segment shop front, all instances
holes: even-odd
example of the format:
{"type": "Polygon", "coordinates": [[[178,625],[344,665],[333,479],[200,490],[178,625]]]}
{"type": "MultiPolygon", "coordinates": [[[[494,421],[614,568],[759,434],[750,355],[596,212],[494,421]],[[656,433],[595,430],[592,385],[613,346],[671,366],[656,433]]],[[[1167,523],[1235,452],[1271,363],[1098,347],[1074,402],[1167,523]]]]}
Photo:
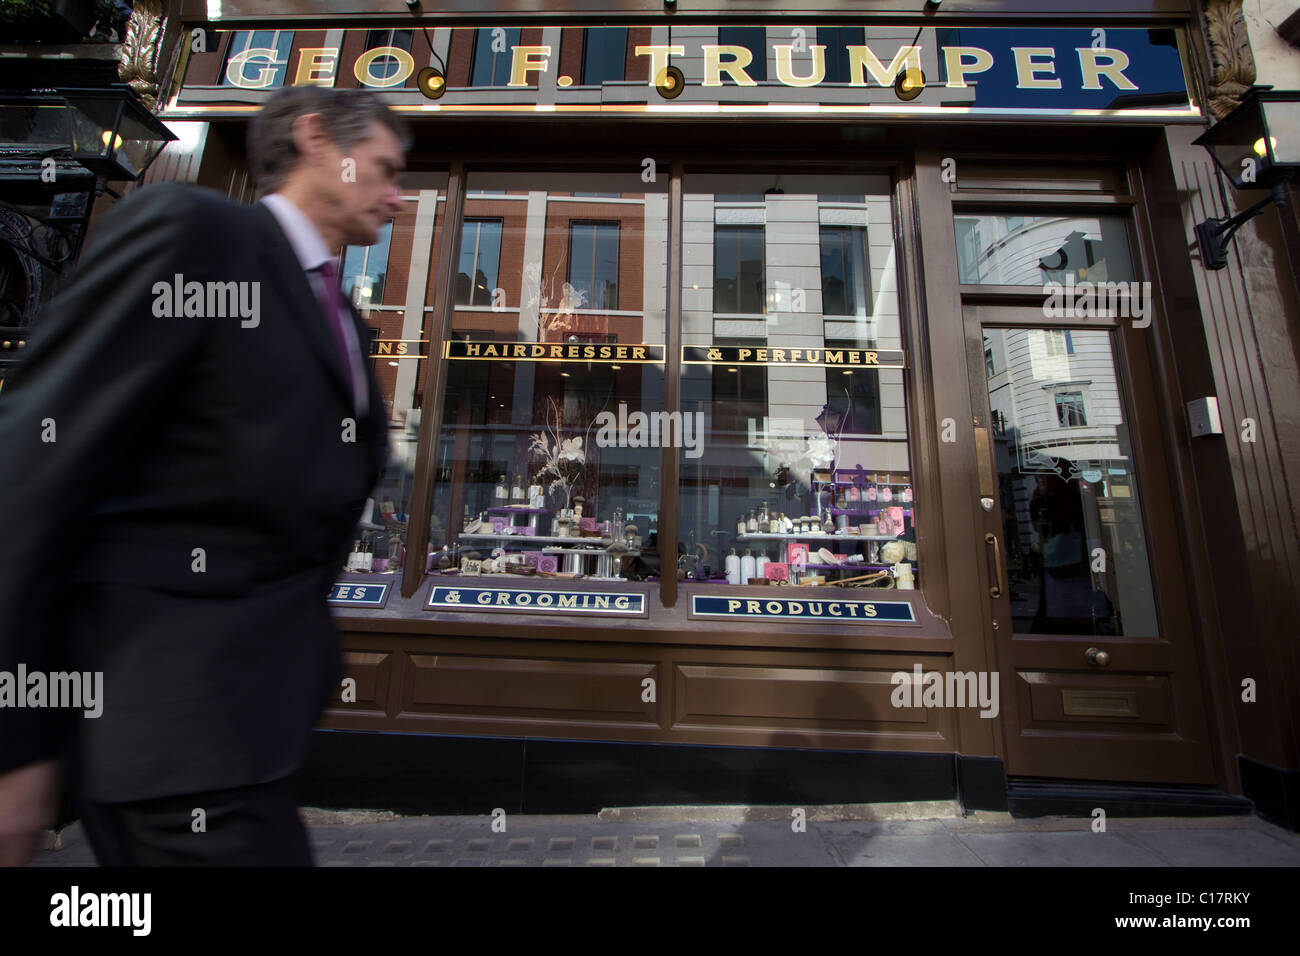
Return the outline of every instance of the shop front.
{"type": "Polygon", "coordinates": [[[323,24],[287,3],[276,18],[232,2],[219,22],[194,11],[192,44],[159,115],[195,136],[193,162],[160,166],[153,178],[187,178],[251,199],[241,153],[245,122],[268,92],[290,82],[377,89],[414,127],[403,210],[372,247],[345,249],[339,272],[373,334],[370,351],[389,409],[392,458],[331,593],[349,673],[325,716],[313,781],[343,802],[487,812],[666,802],[784,803],[957,798],[968,808],[1005,808],[1018,786],[1069,780],[1077,786],[1197,790],[1218,807],[1240,802],[1220,616],[1232,587],[1213,569],[1205,493],[1183,412],[1208,364],[1174,169],[1207,162],[1191,142],[1207,123],[1199,22],[1185,3],[1101,4],[1066,17],[1000,2],[943,14],[917,0],[912,11],[823,8],[802,18],[633,14],[593,21],[557,13],[527,17],[382,16],[368,8],[323,24]]]}

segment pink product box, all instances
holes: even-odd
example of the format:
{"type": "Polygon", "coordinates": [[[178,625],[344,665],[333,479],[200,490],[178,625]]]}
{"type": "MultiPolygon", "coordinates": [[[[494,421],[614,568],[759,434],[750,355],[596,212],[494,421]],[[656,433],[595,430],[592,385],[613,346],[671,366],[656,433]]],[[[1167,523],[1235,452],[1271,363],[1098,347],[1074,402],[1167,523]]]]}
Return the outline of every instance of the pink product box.
{"type": "Polygon", "coordinates": [[[800,542],[787,542],[787,563],[793,565],[803,565],[808,562],[809,552],[809,544],[800,542]]]}
{"type": "Polygon", "coordinates": [[[764,567],[764,575],[768,580],[779,581],[789,581],[789,565],[785,563],[769,562],[764,567]]]}
{"type": "Polygon", "coordinates": [[[579,529],[585,531],[596,531],[596,520],[592,517],[583,517],[579,519],[579,529]]]}
{"type": "Polygon", "coordinates": [[[493,534],[499,534],[510,533],[506,530],[510,527],[511,522],[509,516],[491,516],[491,523],[493,534]]]}
{"type": "Polygon", "coordinates": [[[543,572],[554,573],[558,572],[558,560],[557,556],[551,555],[540,555],[538,560],[537,567],[539,572],[543,572]]]}
{"type": "Polygon", "coordinates": [[[535,536],[537,529],[532,526],[522,526],[515,529],[515,533],[525,536],[535,536]]]}
{"type": "Polygon", "coordinates": [[[544,556],[540,551],[524,551],[523,554],[525,565],[533,567],[538,567],[544,556]]]}

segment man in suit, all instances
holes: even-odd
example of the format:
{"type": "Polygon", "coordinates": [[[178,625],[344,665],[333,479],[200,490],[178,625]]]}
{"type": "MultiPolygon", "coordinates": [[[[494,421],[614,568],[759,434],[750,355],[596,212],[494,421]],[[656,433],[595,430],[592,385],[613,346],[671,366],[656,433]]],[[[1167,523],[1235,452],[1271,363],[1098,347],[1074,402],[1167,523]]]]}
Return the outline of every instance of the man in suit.
{"type": "Polygon", "coordinates": [[[339,291],[334,257],[342,246],[371,244],[400,205],[398,182],[408,138],[404,124],[370,92],[305,85],[274,93],[249,128],[250,164],[265,196],[250,208],[198,187],[169,183],[143,187],[120,203],[98,227],[70,284],[46,307],[22,363],[0,392],[0,817],[0,863],[30,860],[39,828],[50,824],[58,791],[60,754],[79,781],[82,822],[101,864],[311,865],[312,858],[292,787],[314,722],[342,675],[340,650],[325,600],[364,506],[386,463],[388,415],[366,354],[365,327],[339,291]],[[85,695],[102,674],[101,700],[79,708],[49,694],[57,674],[80,675],[85,695]]]}

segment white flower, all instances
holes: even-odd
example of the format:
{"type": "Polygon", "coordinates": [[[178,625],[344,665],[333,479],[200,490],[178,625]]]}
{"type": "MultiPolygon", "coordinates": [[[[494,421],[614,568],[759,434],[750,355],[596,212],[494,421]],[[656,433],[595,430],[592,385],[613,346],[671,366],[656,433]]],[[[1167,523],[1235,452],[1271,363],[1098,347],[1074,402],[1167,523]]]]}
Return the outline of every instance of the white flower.
{"type": "Polygon", "coordinates": [[[575,437],[563,441],[558,456],[561,461],[573,461],[581,463],[585,463],[585,454],[582,448],[583,439],[580,437],[575,437]]]}
{"type": "Polygon", "coordinates": [[[809,438],[807,447],[802,456],[815,466],[822,466],[831,464],[835,457],[834,451],[836,442],[823,434],[809,438]]]}

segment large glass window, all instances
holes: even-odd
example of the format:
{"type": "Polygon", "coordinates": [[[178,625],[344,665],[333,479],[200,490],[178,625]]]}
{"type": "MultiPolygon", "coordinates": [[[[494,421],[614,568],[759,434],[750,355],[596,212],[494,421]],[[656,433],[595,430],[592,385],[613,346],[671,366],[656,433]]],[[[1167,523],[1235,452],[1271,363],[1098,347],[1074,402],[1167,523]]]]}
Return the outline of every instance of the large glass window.
{"type": "Polygon", "coordinates": [[[423,400],[420,384],[422,368],[429,359],[428,316],[436,299],[436,262],[433,252],[439,241],[446,214],[446,176],[435,172],[407,176],[401,212],[382,228],[377,242],[369,246],[347,246],[342,255],[343,290],[360,312],[368,333],[363,348],[372,366],[384,404],[388,425],[390,457],[388,467],[373,491],[354,534],[356,548],[349,556],[345,571],[398,573],[406,550],[409,513],[413,496],[417,444],[423,400]]]}
{"type": "Polygon", "coordinates": [[[919,582],[905,392],[905,360],[893,270],[893,221],[888,179],[868,176],[787,176],[687,175],[684,186],[682,411],[697,418],[703,439],[696,452],[681,455],[679,529],[688,582],[744,585],[759,579],[802,585],[887,586],[919,582]]]}
{"type": "Polygon", "coordinates": [[[624,581],[659,575],[657,547],[663,407],[668,202],[665,182],[646,185],[636,173],[513,174],[483,172],[468,176],[457,301],[448,356],[444,419],[438,444],[428,566],[433,573],[624,581]]]}

